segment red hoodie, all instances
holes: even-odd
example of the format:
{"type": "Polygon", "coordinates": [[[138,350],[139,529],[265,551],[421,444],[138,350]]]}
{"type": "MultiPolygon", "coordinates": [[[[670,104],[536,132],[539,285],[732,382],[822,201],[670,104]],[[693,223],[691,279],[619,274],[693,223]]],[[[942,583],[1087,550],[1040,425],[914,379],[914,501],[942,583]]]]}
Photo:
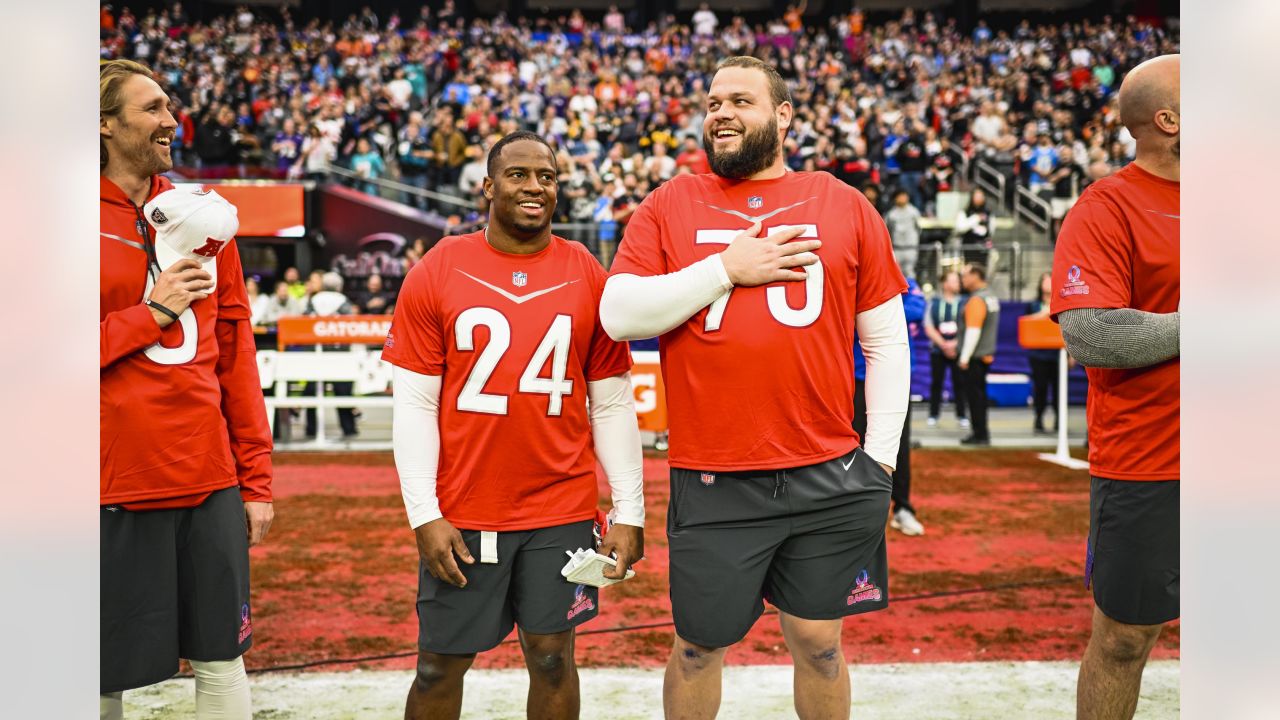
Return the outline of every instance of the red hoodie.
{"type": "MultiPolygon", "coordinates": [[[[218,257],[216,294],[189,306],[195,323],[184,313],[185,323],[195,331],[189,339],[178,321],[161,330],[142,301],[148,289],[144,229],[154,238],[154,231],[122,189],[100,176],[100,450],[101,456],[100,505],[122,505],[130,510],[192,507],[201,503],[213,491],[238,485],[245,501],[270,501],[272,443],[261,391],[242,268],[234,239],[218,257]],[[150,348],[157,344],[167,348],[189,348],[189,359],[162,356],[150,348]]],[[[166,178],[155,176],[147,199],[173,187],[166,178]]]]}

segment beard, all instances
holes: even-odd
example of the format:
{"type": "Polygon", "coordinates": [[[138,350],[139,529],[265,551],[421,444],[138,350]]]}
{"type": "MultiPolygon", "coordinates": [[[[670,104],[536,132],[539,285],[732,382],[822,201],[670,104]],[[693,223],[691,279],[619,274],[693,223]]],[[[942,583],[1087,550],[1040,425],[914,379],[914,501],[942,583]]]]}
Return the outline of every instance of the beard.
{"type": "MultiPolygon", "coordinates": [[[[142,176],[149,176],[164,173],[173,168],[172,155],[165,159],[156,149],[155,137],[138,138],[134,137],[123,143],[118,149],[126,163],[132,166],[137,173],[142,176]]],[[[122,129],[129,129],[133,127],[122,121],[121,125],[122,129]]]]}
{"type": "Polygon", "coordinates": [[[780,147],[776,118],[771,116],[768,122],[763,126],[753,129],[748,128],[743,134],[739,147],[736,151],[725,150],[716,151],[712,136],[704,132],[703,145],[710,167],[715,174],[730,179],[744,179],[763,171],[771,165],[777,157],[780,147]]]}

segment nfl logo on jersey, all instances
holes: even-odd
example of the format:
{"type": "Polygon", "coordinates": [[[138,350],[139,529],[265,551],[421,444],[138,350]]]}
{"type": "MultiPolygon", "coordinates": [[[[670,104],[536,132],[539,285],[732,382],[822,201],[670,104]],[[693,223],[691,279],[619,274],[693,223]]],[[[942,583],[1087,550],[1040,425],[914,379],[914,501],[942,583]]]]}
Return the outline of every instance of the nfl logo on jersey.
{"type": "Polygon", "coordinates": [[[527,273],[520,271],[514,271],[512,277],[513,284],[517,287],[523,287],[527,285],[528,278],[527,273]]]}
{"type": "Polygon", "coordinates": [[[761,196],[752,196],[748,198],[747,204],[749,209],[760,209],[763,205],[763,200],[761,196]]]}

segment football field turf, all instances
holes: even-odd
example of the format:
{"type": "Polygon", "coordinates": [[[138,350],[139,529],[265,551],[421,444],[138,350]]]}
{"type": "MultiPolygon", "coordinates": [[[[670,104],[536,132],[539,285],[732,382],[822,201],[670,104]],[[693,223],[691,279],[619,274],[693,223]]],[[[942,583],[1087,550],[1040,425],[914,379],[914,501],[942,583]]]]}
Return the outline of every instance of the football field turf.
{"type": "MultiPolygon", "coordinates": [[[[916,450],[912,498],[928,533],[910,538],[889,530],[890,609],[846,619],[843,647],[852,668],[855,717],[982,718],[1070,718],[1073,713],[1075,674],[1088,634],[1091,600],[1081,581],[1088,500],[1088,474],[1039,461],[1034,450],[916,450]]],[[[246,657],[254,689],[255,718],[320,720],[400,717],[412,673],[415,638],[416,550],[406,520],[390,453],[276,454],[276,520],[267,543],[252,550],[255,645],[246,657]]],[[[646,457],[646,556],[634,580],[603,590],[601,616],[581,627],[577,655],[582,672],[584,717],[660,718],[661,672],[672,638],[666,580],[665,512],[668,489],[665,459],[646,457]]],[[[744,641],[728,652],[722,718],[792,717],[789,658],[774,614],[768,609],[744,641]]],[[[480,656],[468,677],[464,718],[521,718],[527,681],[514,636],[496,650],[480,656]]],[[[1180,625],[1173,623],[1162,635],[1145,678],[1138,718],[1177,717],[1180,625]]],[[[190,679],[179,679],[126,694],[129,718],[189,717],[193,704],[190,679]]]]}

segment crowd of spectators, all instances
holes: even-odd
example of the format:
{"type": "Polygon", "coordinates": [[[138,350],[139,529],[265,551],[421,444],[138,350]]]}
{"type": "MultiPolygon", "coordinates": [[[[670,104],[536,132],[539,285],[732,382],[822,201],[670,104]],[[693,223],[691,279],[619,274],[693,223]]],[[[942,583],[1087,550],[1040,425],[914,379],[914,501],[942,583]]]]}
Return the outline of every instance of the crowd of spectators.
{"type": "MultiPolygon", "coordinates": [[[[589,226],[603,249],[617,242],[631,214],[649,191],[678,173],[709,171],[700,138],[706,91],[718,59],[749,53],[774,63],[791,87],[797,113],[784,150],[793,170],[826,170],[864,191],[886,217],[905,273],[913,274],[921,218],[935,215],[938,192],[968,188],[959,171],[981,157],[1003,174],[1048,200],[1069,203],[1084,187],[1133,159],[1134,140],[1120,124],[1114,94],[1126,70],[1149,56],[1178,51],[1178,32],[1127,18],[993,29],[982,20],[971,30],[931,12],[907,10],[891,21],[873,25],[859,10],[818,19],[804,16],[801,4],[773,21],[755,24],[702,7],[687,16],[668,16],[641,26],[615,8],[590,20],[578,10],[558,18],[465,18],[448,2],[423,6],[416,16],[379,16],[368,8],[343,20],[295,22],[288,9],[241,8],[208,22],[194,21],[179,3],[142,15],[101,7],[101,56],[126,57],[150,64],[171,97],[179,125],[172,148],[177,165],[198,168],[200,176],[239,175],[325,178],[331,163],[345,169],[365,192],[388,194],[373,182],[382,177],[462,200],[456,204],[398,192],[394,196],[466,223],[482,217],[486,152],[501,135],[523,128],[546,136],[558,150],[561,194],[556,221],[589,226]]],[[[971,192],[956,223],[956,237],[970,247],[991,246],[993,217],[981,190],[971,192]]],[[[306,311],[304,285],[295,278],[287,283],[294,307],[277,291],[262,294],[262,318],[306,311]]],[[[348,284],[381,283],[359,272],[348,284]]],[[[986,253],[966,250],[966,260],[984,262],[986,253]]],[[[415,244],[406,268],[426,249],[415,244]]]]}
{"type": "Polygon", "coordinates": [[[199,166],[203,174],[322,175],[333,162],[366,179],[389,178],[479,202],[486,150],[499,136],[522,128],[547,136],[559,150],[562,192],[558,221],[623,224],[647,192],[677,173],[707,170],[699,133],[710,76],[719,58],[750,53],[774,63],[792,88],[797,117],[785,144],[788,164],[796,170],[827,170],[855,186],[880,185],[886,211],[897,188],[924,215],[933,214],[935,193],[955,187],[962,159],[983,158],[1046,196],[1066,197],[1133,158],[1134,141],[1120,125],[1113,95],[1126,70],[1147,57],[1178,50],[1178,33],[1126,18],[993,30],[984,22],[965,32],[951,19],[907,9],[898,19],[872,26],[859,10],[815,21],[796,6],[772,22],[755,24],[702,7],[688,17],[669,16],[636,28],[615,7],[594,20],[577,11],[555,19],[466,18],[449,1],[411,16],[378,16],[368,8],[343,20],[295,22],[287,10],[241,8],[207,23],[193,21],[179,3],[143,16],[102,6],[101,55],[136,59],[152,66],[175,103],[180,128],[173,149],[179,165],[199,166]]]}

